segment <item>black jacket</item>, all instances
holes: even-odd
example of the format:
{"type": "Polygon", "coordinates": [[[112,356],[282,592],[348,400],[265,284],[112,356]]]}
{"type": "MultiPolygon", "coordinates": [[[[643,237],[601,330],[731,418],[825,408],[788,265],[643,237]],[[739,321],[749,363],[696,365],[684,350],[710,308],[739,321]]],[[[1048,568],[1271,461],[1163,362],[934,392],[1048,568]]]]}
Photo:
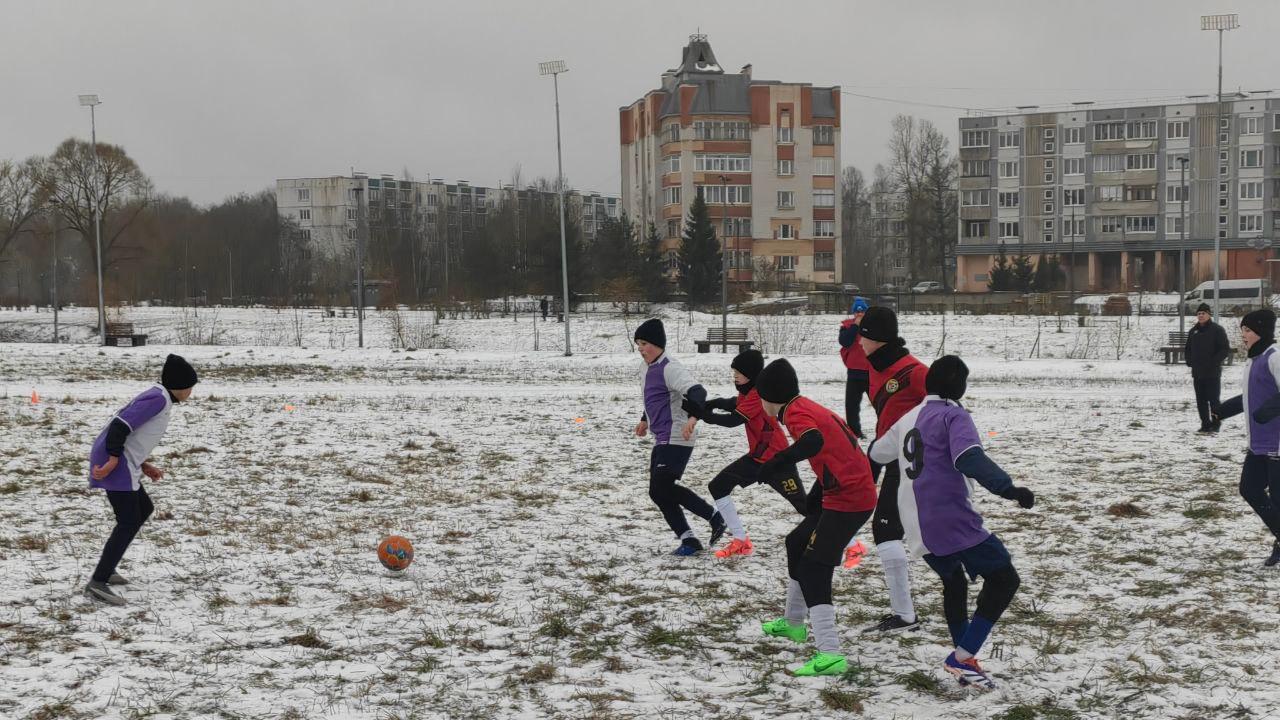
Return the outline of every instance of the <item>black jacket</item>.
{"type": "Polygon", "coordinates": [[[1197,323],[1189,330],[1184,355],[1186,364],[1191,367],[1193,376],[1198,377],[1218,376],[1221,372],[1221,366],[1230,351],[1230,346],[1224,328],[1210,320],[1203,325],[1197,323]]]}

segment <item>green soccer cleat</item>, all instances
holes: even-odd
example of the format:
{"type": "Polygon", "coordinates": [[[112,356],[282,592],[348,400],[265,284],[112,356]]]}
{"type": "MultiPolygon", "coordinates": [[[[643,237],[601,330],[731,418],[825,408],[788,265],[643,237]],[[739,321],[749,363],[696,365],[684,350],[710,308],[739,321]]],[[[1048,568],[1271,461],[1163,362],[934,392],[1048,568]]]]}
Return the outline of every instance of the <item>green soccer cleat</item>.
{"type": "Polygon", "coordinates": [[[845,657],[841,655],[819,652],[808,663],[793,671],[793,676],[825,676],[840,675],[846,672],[848,667],[845,657]]]}
{"type": "Polygon", "coordinates": [[[773,637],[783,637],[798,643],[804,643],[808,637],[808,628],[803,624],[794,624],[786,618],[780,618],[762,624],[762,630],[764,634],[773,637]]]}

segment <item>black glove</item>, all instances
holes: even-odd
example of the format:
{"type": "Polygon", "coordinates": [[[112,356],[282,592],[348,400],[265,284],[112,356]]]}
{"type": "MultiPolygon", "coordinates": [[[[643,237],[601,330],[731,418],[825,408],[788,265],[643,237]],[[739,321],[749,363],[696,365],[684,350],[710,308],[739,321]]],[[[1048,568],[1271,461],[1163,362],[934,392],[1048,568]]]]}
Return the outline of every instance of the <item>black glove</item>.
{"type": "Polygon", "coordinates": [[[1026,488],[1014,486],[1002,493],[1003,498],[1016,501],[1023,509],[1030,509],[1034,506],[1035,500],[1034,492],[1026,488]]]}

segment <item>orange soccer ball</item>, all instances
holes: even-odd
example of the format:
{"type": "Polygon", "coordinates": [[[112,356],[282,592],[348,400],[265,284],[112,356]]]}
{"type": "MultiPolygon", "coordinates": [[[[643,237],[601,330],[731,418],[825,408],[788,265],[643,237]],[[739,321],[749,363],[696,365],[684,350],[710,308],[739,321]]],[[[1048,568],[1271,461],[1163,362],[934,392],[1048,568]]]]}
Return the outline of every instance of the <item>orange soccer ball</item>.
{"type": "Polygon", "coordinates": [[[389,570],[398,571],[403,571],[412,563],[414,555],[413,546],[407,538],[395,535],[391,535],[381,540],[378,546],[378,557],[381,564],[389,570]]]}

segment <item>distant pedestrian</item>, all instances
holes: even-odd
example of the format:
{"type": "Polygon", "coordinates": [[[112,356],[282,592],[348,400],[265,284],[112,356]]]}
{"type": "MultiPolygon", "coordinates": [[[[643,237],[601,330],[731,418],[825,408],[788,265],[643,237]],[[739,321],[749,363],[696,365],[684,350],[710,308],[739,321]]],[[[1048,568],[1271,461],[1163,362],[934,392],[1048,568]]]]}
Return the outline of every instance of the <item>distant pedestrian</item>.
{"type": "Polygon", "coordinates": [[[870,367],[865,353],[858,341],[860,334],[859,324],[869,308],[869,302],[864,297],[856,297],[850,308],[850,317],[841,323],[839,334],[840,354],[847,370],[845,403],[846,415],[846,422],[861,438],[863,434],[860,419],[861,398],[869,391],[869,373],[870,367]]]}
{"type": "Polygon", "coordinates": [[[549,304],[548,300],[545,296],[540,299],[540,308],[543,321],[545,322],[548,320],[549,304]]]}
{"type": "Polygon", "coordinates": [[[1221,367],[1231,350],[1225,330],[1211,320],[1211,308],[1207,303],[1200,303],[1196,313],[1197,322],[1188,333],[1184,353],[1184,361],[1191,369],[1197,408],[1201,423],[1198,432],[1205,433],[1217,432],[1222,422],[1216,418],[1220,413],[1221,367]]]}

